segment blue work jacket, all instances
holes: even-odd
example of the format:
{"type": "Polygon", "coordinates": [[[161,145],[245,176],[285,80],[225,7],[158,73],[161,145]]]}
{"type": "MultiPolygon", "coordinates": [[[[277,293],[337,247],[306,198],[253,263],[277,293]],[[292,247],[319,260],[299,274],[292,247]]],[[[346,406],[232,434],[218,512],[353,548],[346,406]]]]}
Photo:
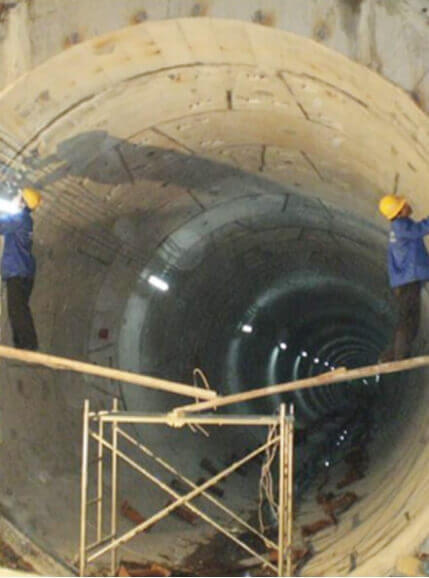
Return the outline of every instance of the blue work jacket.
{"type": "Polygon", "coordinates": [[[389,241],[388,254],[388,268],[390,283],[390,287],[396,287],[418,281],[424,282],[429,280],[429,255],[424,244],[423,237],[429,233],[429,217],[417,223],[409,218],[398,218],[392,221],[389,241]]]}
{"type": "Polygon", "coordinates": [[[32,254],[33,236],[33,220],[29,209],[26,207],[17,214],[0,216],[0,234],[4,236],[4,245],[1,270],[1,275],[3,280],[13,277],[34,277],[36,267],[34,258],[32,254]]]}

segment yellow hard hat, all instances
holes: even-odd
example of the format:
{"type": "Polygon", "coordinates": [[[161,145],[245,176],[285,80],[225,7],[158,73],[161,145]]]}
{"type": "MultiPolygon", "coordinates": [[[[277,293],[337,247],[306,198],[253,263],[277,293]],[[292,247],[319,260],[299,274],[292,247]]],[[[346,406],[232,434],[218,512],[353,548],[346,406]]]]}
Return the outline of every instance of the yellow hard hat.
{"type": "Polygon", "coordinates": [[[404,197],[400,197],[393,195],[386,195],[380,200],[379,205],[379,210],[387,219],[391,220],[395,218],[400,212],[406,204],[407,202],[404,197]]]}
{"type": "Polygon", "coordinates": [[[35,210],[40,204],[42,199],[41,198],[41,194],[37,191],[34,189],[28,188],[24,188],[22,191],[22,196],[26,204],[30,210],[35,210]]]}

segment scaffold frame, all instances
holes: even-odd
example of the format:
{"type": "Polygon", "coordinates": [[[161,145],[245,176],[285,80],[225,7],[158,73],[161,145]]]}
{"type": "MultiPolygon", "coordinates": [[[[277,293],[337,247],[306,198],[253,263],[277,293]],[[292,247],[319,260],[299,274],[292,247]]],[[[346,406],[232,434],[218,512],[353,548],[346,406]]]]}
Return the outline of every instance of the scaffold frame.
{"type": "Polygon", "coordinates": [[[249,553],[278,576],[291,576],[292,569],[293,451],[294,419],[293,407],[281,403],[279,415],[227,415],[197,414],[174,416],[170,413],[150,414],[118,411],[118,401],[115,397],[111,411],[91,411],[88,398],[84,403],[82,437],[81,494],[79,566],[80,576],[85,576],[90,563],[110,552],[110,573],[115,576],[118,564],[118,549],[138,534],[167,516],[177,508],[184,506],[249,553]],[[245,455],[200,485],[196,484],[122,428],[122,424],[144,425],[151,424],[161,424],[176,428],[186,426],[257,426],[278,428],[275,437],[245,455]],[[277,446],[279,454],[278,509],[278,538],[276,543],[267,537],[215,497],[206,492],[209,488],[225,478],[272,446],[277,446]],[[119,459],[170,495],[172,501],[151,517],[118,536],[118,463],[119,459]],[[191,502],[195,497],[203,497],[228,515],[237,523],[260,539],[264,545],[277,553],[277,566],[191,502]],[[182,495],[126,454],[120,446],[124,440],[142,453],[152,458],[168,472],[172,473],[191,489],[187,494],[182,495]],[[107,449],[111,455],[111,480],[110,499],[107,503],[109,510],[109,532],[104,536],[103,509],[106,503],[104,478],[105,474],[104,464],[107,454],[107,449]],[[96,497],[88,500],[89,453],[90,440],[96,443],[97,457],[94,461],[96,469],[96,497]],[[88,545],[87,541],[88,511],[92,505],[96,505],[95,516],[96,540],[88,545]]]}

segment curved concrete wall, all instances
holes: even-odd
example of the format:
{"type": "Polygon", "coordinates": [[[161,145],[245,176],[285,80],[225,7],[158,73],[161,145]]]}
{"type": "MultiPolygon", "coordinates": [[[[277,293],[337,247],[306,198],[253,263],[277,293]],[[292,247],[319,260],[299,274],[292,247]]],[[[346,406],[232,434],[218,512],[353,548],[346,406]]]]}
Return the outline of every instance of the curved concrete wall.
{"type": "Polygon", "coordinates": [[[297,3],[293,0],[255,0],[233,3],[223,0],[125,0],[114,4],[108,0],[75,0],[72,4],[59,0],[18,0],[4,5],[0,18],[0,86],[5,86],[26,72],[64,50],[98,36],[149,20],[157,20],[204,16],[259,23],[267,27],[280,29],[313,39],[378,72],[407,91],[427,112],[429,105],[429,79],[426,57],[429,47],[427,31],[428,19],[428,8],[425,0],[389,0],[385,2],[374,0],[303,0],[297,3]]]}
{"type": "MultiPolygon", "coordinates": [[[[311,268],[314,242],[333,255],[337,244],[344,256],[356,255],[368,265],[356,266],[361,274],[381,265],[386,224],[375,214],[378,195],[393,190],[411,197],[419,217],[427,211],[429,128],[427,117],[402,90],[387,82],[373,72],[312,41],[257,25],[228,20],[186,19],[144,23],[78,44],[45,62],[10,85],[0,96],[0,155],[10,177],[42,187],[46,198],[36,217],[36,251],[40,267],[33,302],[42,350],[74,357],[87,357],[100,363],[136,367],[145,337],[142,308],[135,300],[147,291],[147,273],[168,265],[179,270],[194,270],[206,258],[207,238],[221,243],[228,237],[240,239],[236,229],[250,227],[263,238],[269,224],[285,229],[283,240],[309,236],[305,250],[311,268]],[[99,329],[109,328],[108,339],[100,337],[99,329]],[[334,232],[327,242],[326,231],[334,232]]],[[[6,413],[1,462],[11,464],[2,477],[2,503],[20,524],[46,544],[68,557],[76,546],[79,459],[80,410],[89,385],[111,392],[117,386],[80,381],[75,377],[57,377],[42,369],[30,374],[24,369],[8,368],[2,404],[6,413]],[[60,529],[53,518],[65,517],[60,529]]],[[[329,532],[321,539],[319,556],[308,567],[308,573],[347,573],[350,551],[358,552],[358,573],[388,573],[399,553],[409,551],[425,534],[428,516],[425,489],[427,473],[427,415],[421,389],[412,389],[401,420],[412,423],[398,439],[396,449],[380,460],[360,487],[365,496],[360,512],[361,525],[339,536],[329,532]],[[409,410],[420,400],[419,408],[412,415],[409,410]]],[[[147,408],[164,408],[176,402],[172,398],[147,396],[137,402],[147,408]]],[[[110,398],[91,387],[93,403],[104,404],[110,398]]],[[[172,455],[177,451],[173,438],[157,438],[172,455]]],[[[382,275],[373,286],[379,298],[385,298],[382,275]]],[[[174,371],[168,364],[152,368],[154,373],[174,371]]],[[[185,375],[196,360],[188,359],[181,370],[185,375]]],[[[244,256],[238,260],[246,269],[244,256]]]]}

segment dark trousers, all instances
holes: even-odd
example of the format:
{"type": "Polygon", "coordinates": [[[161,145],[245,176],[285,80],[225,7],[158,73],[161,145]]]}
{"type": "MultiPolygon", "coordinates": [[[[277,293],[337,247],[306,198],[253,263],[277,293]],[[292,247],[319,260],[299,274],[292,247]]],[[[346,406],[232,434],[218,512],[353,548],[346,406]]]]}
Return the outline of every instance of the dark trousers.
{"type": "Polygon", "coordinates": [[[7,286],[7,295],[8,313],[13,335],[14,344],[16,348],[34,350],[38,350],[38,342],[33,320],[29,305],[29,301],[33,287],[34,279],[29,277],[12,277],[6,280],[7,286]]]}
{"type": "Polygon", "coordinates": [[[421,289],[421,282],[414,282],[395,288],[393,291],[397,303],[399,316],[398,323],[395,333],[393,347],[394,360],[398,360],[409,356],[411,352],[411,346],[418,333],[420,321],[421,289]]]}

